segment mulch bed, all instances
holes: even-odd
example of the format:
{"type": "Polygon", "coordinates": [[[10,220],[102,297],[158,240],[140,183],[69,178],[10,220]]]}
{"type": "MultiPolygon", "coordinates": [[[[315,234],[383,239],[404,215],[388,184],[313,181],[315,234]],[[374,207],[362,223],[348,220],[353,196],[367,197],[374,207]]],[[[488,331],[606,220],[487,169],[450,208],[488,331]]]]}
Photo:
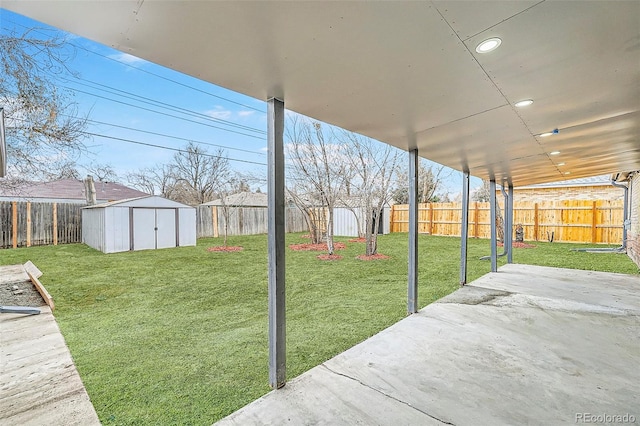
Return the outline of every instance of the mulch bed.
{"type": "MultiPolygon", "coordinates": [[[[318,244],[293,244],[289,245],[289,248],[294,251],[326,251],[327,247],[326,243],[322,243],[318,244]]],[[[333,244],[335,250],[341,250],[346,248],[346,244],[337,242],[333,244]]]]}
{"type": "MultiPolygon", "coordinates": [[[[534,245],[521,242],[513,242],[512,245],[513,248],[535,248],[536,246],[534,245]]],[[[504,243],[500,242],[499,241],[498,246],[502,247],[504,243]]]]}
{"type": "Polygon", "coordinates": [[[366,239],[364,238],[355,238],[348,240],[348,242],[355,243],[365,243],[366,241],[366,239]]]}
{"type": "Polygon", "coordinates": [[[323,254],[316,257],[320,260],[330,261],[334,261],[343,259],[343,256],[339,255],[334,255],[336,254],[331,255],[327,254],[323,254]]]}
{"type": "Polygon", "coordinates": [[[235,252],[242,251],[244,247],[238,246],[217,246],[213,247],[209,247],[206,251],[213,252],[235,252]]]}
{"type": "Polygon", "coordinates": [[[365,261],[381,260],[385,260],[390,259],[390,257],[382,254],[375,254],[373,255],[368,255],[370,256],[364,255],[360,255],[356,257],[357,259],[365,261]]]}

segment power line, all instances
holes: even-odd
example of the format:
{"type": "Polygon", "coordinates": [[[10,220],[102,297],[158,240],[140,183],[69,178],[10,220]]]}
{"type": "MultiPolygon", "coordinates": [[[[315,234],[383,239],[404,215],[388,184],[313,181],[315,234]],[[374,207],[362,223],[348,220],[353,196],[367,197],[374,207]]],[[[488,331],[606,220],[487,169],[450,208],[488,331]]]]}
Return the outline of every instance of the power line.
{"type": "MultiPolygon", "coordinates": [[[[207,95],[240,106],[263,113],[266,113],[266,111],[220,96],[175,80],[160,75],[147,70],[142,69],[118,60],[86,48],[75,43],[67,42],[71,46],[103,58],[131,68],[141,72],[145,73],[181,86],[207,95]]],[[[6,21],[13,24],[42,35],[47,36],[47,34],[11,20],[6,21]]]]}
{"type": "Polygon", "coordinates": [[[166,107],[180,113],[186,114],[212,121],[225,125],[243,130],[264,134],[267,134],[264,130],[236,123],[231,121],[218,118],[164,102],[156,100],[123,90],[75,76],[76,79],[88,82],[89,84],[84,83],[59,76],[51,75],[54,77],[73,84],[77,84],[86,87],[97,90],[101,90],[115,95],[138,101],[143,103],[166,107]],[[90,84],[92,84],[101,87],[95,87],[90,84]],[[107,89],[99,88],[103,87],[107,89]]]}
{"type": "MultiPolygon", "coordinates": [[[[169,147],[145,142],[137,141],[129,139],[111,136],[90,132],[81,132],[87,135],[108,139],[134,144],[158,148],[172,151],[185,153],[189,153],[189,151],[184,149],[169,147]]],[[[257,165],[264,166],[268,165],[265,163],[261,163],[252,161],[220,156],[206,153],[202,153],[202,155],[214,158],[225,158],[229,160],[229,161],[233,161],[257,165]]]]}
{"type": "MultiPolygon", "coordinates": [[[[248,153],[256,155],[266,155],[265,153],[259,152],[216,144],[211,143],[187,138],[155,132],[144,130],[134,128],[116,124],[99,121],[91,119],[85,119],[86,121],[91,123],[110,126],[143,133],[179,140],[181,140],[189,142],[193,142],[200,145],[204,145],[216,147],[248,153]]],[[[63,114],[59,114],[68,117],[73,118],[75,117],[63,114]]]]}
{"type": "Polygon", "coordinates": [[[174,118],[221,130],[257,139],[261,140],[265,140],[266,138],[254,135],[248,134],[238,131],[224,128],[210,124],[204,123],[186,118],[177,116],[167,113],[148,108],[118,100],[109,98],[104,96],[89,92],[78,89],[65,86],[59,86],[61,87],[81,93],[124,105],[144,110],[158,114],[174,118]]]}

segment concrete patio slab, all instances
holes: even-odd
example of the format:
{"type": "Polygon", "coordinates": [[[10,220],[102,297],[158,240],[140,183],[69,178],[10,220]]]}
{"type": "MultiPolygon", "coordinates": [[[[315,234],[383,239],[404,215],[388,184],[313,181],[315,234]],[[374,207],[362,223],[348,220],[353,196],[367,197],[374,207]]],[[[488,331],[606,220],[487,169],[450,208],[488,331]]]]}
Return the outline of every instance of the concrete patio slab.
{"type": "Polygon", "coordinates": [[[614,423],[618,415],[640,422],[640,325],[640,276],[633,276],[520,265],[506,265],[497,272],[485,276],[291,381],[282,389],[268,394],[217,423],[221,425],[274,424],[377,424],[382,425],[439,424],[468,425],[575,424],[588,416],[605,416],[602,423],[614,423]]]}
{"type": "MultiPolygon", "coordinates": [[[[99,420],[73,362],[71,356],[49,306],[37,306],[41,311],[40,315],[0,314],[0,425],[100,425],[99,420]]],[[[0,276],[5,278],[0,285],[29,279],[22,264],[16,266],[0,267],[0,276]]]]}

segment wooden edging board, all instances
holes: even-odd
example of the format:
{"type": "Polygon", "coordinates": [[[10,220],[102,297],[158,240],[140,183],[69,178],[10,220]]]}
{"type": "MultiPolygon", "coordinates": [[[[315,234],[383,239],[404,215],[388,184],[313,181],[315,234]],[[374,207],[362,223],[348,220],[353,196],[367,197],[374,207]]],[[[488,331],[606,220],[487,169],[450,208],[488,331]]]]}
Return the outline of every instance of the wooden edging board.
{"type": "Polygon", "coordinates": [[[26,272],[34,285],[43,298],[45,302],[50,308],[53,312],[54,308],[54,303],[53,299],[42,284],[31,272],[27,270],[26,272]]]}

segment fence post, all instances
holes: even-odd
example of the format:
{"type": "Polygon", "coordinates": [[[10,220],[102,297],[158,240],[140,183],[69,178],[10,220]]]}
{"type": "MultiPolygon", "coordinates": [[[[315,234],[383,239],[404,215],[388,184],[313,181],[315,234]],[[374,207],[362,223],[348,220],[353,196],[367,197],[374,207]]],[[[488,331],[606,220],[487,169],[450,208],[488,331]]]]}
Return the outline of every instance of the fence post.
{"type": "Polygon", "coordinates": [[[213,237],[215,237],[215,238],[219,237],[218,228],[218,211],[217,206],[212,206],[212,217],[213,237]]]}
{"type": "Polygon", "coordinates": [[[52,218],[53,224],[53,245],[57,245],[58,243],[58,236],[57,215],[57,203],[53,202],[53,210],[52,214],[53,220],[52,218]]]}
{"type": "Polygon", "coordinates": [[[535,241],[538,241],[539,226],[538,207],[538,203],[534,203],[534,237],[535,241]]]}
{"type": "Polygon", "coordinates": [[[31,210],[31,202],[28,201],[26,204],[26,247],[30,247],[31,245],[31,233],[32,229],[31,210]]]}
{"type": "Polygon", "coordinates": [[[17,248],[18,226],[18,219],[17,202],[13,200],[12,205],[12,246],[13,248],[17,248]]]}
{"type": "Polygon", "coordinates": [[[434,216],[433,203],[430,203],[429,206],[430,224],[430,235],[433,235],[434,233],[434,216]]]}
{"type": "Polygon", "coordinates": [[[474,202],[474,238],[479,238],[479,211],[478,202],[474,202]]]}
{"type": "Polygon", "coordinates": [[[389,221],[389,227],[390,233],[391,233],[395,232],[394,225],[395,204],[394,204],[392,205],[391,205],[389,221]]]}
{"type": "Polygon", "coordinates": [[[592,243],[596,243],[597,237],[597,212],[596,201],[593,201],[592,206],[592,243]]]}

